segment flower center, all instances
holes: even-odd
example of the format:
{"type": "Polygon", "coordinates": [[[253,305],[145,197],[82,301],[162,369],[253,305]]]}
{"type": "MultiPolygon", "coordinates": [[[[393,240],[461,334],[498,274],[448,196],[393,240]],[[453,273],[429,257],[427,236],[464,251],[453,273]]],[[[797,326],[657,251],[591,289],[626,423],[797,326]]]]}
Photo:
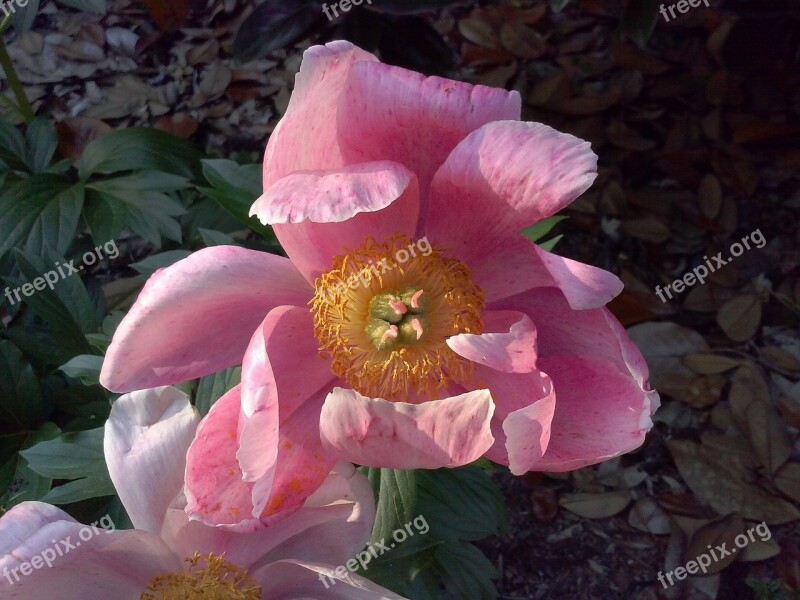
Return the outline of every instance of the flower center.
{"type": "Polygon", "coordinates": [[[259,600],[262,596],[262,588],[249,578],[247,571],[224,561],[224,555],[218,556],[211,554],[202,558],[198,552],[193,557],[185,559],[189,566],[186,571],[156,576],[151,582],[150,586],[141,594],[141,600],[259,600]]]}
{"type": "Polygon", "coordinates": [[[481,333],[483,326],[481,312],[485,305],[483,291],[472,282],[469,268],[463,262],[445,257],[441,249],[426,243],[424,253],[421,242],[414,243],[407,236],[396,234],[381,244],[370,238],[359,248],[334,258],[332,270],[319,277],[315,282],[316,294],[311,302],[315,329],[321,355],[332,359],[332,371],[361,394],[391,400],[424,401],[445,390],[451,381],[463,381],[470,373],[470,362],[454,353],[445,343],[448,337],[462,333],[481,333]]]}

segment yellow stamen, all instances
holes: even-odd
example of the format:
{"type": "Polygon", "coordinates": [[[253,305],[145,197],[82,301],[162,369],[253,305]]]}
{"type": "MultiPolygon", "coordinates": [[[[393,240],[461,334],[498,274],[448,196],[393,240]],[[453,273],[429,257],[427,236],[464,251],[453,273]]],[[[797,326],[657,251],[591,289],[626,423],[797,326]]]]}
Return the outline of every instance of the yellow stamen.
{"type": "Polygon", "coordinates": [[[454,353],[445,343],[448,337],[462,333],[480,334],[483,329],[481,314],[485,304],[483,291],[472,282],[469,268],[461,261],[445,257],[442,248],[432,247],[428,255],[417,254],[404,263],[395,262],[395,252],[415,246],[406,235],[396,234],[381,244],[370,238],[359,248],[334,258],[332,270],[319,277],[315,283],[316,293],[311,302],[315,329],[321,355],[332,359],[332,371],[357,391],[367,396],[399,401],[417,401],[434,398],[453,381],[464,381],[470,377],[471,363],[454,353]]]}
{"type": "Polygon", "coordinates": [[[224,555],[218,556],[211,554],[204,558],[197,552],[193,557],[185,559],[189,566],[186,571],[161,575],[154,578],[149,586],[141,595],[141,600],[260,600],[263,588],[249,578],[247,571],[224,561],[224,555]]]}

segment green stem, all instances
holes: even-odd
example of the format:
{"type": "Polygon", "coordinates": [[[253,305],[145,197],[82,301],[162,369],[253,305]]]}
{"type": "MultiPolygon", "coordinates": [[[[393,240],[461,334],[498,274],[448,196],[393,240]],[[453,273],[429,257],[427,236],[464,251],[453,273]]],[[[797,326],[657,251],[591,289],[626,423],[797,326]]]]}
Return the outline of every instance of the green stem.
{"type": "MultiPolygon", "coordinates": [[[[7,50],[5,39],[0,32],[0,63],[6,75],[9,84],[17,100],[18,109],[22,117],[27,124],[31,123],[35,117],[34,112],[25,94],[23,85],[19,79],[7,50]]],[[[0,31],[3,27],[7,27],[8,17],[0,25],[0,31]]]]}

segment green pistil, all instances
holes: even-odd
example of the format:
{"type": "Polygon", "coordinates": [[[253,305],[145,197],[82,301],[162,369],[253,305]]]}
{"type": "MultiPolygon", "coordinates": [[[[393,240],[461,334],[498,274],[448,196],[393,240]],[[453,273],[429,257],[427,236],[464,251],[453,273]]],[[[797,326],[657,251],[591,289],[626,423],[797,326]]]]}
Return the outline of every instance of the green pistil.
{"type": "Polygon", "coordinates": [[[424,340],[429,329],[429,323],[423,312],[428,306],[428,297],[422,290],[408,286],[396,292],[384,292],[372,298],[369,307],[369,318],[365,327],[365,331],[377,349],[391,351],[403,346],[416,345],[424,340]]]}

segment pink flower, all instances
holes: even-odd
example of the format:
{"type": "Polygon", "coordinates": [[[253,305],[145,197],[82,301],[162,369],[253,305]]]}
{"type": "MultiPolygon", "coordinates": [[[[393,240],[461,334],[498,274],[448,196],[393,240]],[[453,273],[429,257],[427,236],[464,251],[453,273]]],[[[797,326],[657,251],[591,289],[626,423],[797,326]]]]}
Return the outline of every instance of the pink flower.
{"type": "MultiPolygon", "coordinates": [[[[369,538],[375,515],[373,492],[368,480],[350,465],[342,462],[299,511],[277,524],[248,533],[235,532],[190,521],[183,508],[183,476],[187,450],[200,420],[184,394],[169,386],[126,395],[117,400],[106,425],[105,452],[111,477],[136,530],[94,529],[81,525],[61,510],[43,503],[29,502],[18,505],[0,519],[0,598],[28,600],[51,598],[67,600],[91,598],[125,600],[180,598],[193,599],[240,598],[244,600],[306,598],[398,599],[402,598],[354,574],[341,579],[331,564],[342,565],[362,550],[369,538]]],[[[234,396],[230,394],[217,403],[224,407],[234,396]]]]}
{"type": "Polygon", "coordinates": [[[518,232],[560,210],[589,188],[596,175],[596,158],[588,143],[537,123],[521,122],[519,94],[422,75],[379,63],[375,57],[343,41],[307,50],[287,112],[269,140],[264,163],[264,191],[251,212],[272,227],[291,260],[233,247],[208,248],[153,276],[116,334],[100,377],[105,386],[120,391],[178,382],[242,362],[241,406],[231,400],[210,417],[190,450],[187,474],[190,513],[210,524],[233,524],[248,514],[270,520],[295,510],[341,458],[363,465],[405,469],[461,466],[484,455],[520,474],[530,470],[564,471],[596,463],[639,447],[652,424],[650,417],[658,405],[643,357],[604,305],[621,291],[622,283],[612,273],[544,251],[518,232]]]}

